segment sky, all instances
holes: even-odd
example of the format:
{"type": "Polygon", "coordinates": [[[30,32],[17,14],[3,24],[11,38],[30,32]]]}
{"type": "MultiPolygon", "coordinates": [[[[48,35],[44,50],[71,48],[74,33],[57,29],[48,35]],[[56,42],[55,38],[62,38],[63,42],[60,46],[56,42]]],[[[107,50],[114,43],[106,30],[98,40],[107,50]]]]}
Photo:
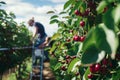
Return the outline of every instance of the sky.
{"type": "MultiPolygon", "coordinates": [[[[16,16],[16,17],[15,21],[19,23],[24,22],[25,22],[25,23],[28,27],[27,22],[27,21],[33,17],[36,19],[34,20],[43,24],[45,28],[45,30],[48,36],[52,36],[55,32],[57,32],[58,27],[57,24],[49,24],[50,20],[50,16],[51,18],[52,14],[45,14],[49,11],[53,10],[57,10],[57,12],[61,12],[63,9],[63,7],[64,3],[68,0],[5,0],[5,1],[7,5],[2,6],[8,11],[6,12],[13,12],[16,16]]],[[[33,28],[29,28],[30,30],[34,30],[33,28]]]]}

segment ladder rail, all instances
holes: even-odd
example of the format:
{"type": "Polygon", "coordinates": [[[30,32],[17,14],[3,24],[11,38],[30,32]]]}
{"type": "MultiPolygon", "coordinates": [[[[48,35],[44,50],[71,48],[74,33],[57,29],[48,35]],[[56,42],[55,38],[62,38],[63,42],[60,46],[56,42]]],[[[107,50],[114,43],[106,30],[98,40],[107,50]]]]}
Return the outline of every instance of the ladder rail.
{"type": "Polygon", "coordinates": [[[41,65],[40,70],[40,80],[42,80],[43,76],[43,65],[44,53],[44,49],[41,49],[41,56],[42,54],[41,58],[40,67],[41,65]]]}
{"type": "MultiPolygon", "coordinates": [[[[40,71],[40,75],[39,73],[40,79],[41,80],[43,79],[43,68],[44,56],[44,48],[41,48],[40,51],[41,56],[39,56],[39,61],[40,65],[39,63],[40,69],[39,67],[40,71]]],[[[32,80],[32,79],[35,74],[33,73],[33,69],[34,67],[38,67],[38,65],[34,65],[36,59],[37,59],[35,55],[35,50],[36,50],[34,46],[32,48],[32,70],[30,74],[30,80],[32,80]]]]}
{"type": "MultiPolygon", "coordinates": [[[[35,48],[33,44],[32,46],[32,63],[31,67],[33,68],[33,64],[34,56],[35,48]]],[[[30,80],[32,80],[33,75],[33,71],[31,71],[30,74],[30,80]]]]}

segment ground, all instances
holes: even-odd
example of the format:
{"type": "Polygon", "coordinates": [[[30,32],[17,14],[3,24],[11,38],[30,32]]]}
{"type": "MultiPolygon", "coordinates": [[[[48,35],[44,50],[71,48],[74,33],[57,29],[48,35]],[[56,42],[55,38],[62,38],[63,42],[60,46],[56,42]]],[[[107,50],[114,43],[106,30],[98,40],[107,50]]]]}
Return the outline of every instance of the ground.
{"type": "MultiPolygon", "coordinates": [[[[55,80],[55,77],[50,68],[50,63],[48,62],[44,62],[43,77],[43,80],[55,80]]],[[[35,74],[39,74],[40,71],[39,68],[37,68],[35,69],[34,67],[33,71],[35,74]]],[[[37,77],[35,78],[34,76],[34,80],[40,80],[39,77],[37,77]]]]}

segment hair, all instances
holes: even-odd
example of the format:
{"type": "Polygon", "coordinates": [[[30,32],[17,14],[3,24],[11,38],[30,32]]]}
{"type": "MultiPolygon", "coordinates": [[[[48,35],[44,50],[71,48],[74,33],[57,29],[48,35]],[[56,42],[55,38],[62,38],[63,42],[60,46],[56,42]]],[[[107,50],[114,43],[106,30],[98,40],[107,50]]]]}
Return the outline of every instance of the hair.
{"type": "Polygon", "coordinates": [[[33,17],[27,22],[29,23],[34,22],[34,17],[33,17]]]}

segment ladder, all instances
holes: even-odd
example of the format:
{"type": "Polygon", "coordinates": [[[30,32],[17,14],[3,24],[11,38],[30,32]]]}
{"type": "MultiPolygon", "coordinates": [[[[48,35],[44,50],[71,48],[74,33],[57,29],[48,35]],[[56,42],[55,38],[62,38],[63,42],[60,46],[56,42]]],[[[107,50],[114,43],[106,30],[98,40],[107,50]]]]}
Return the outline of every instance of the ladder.
{"type": "Polygon", "coordinates": [[[43,72],[43,68],[44,54],[44,48],[40,49],[36,49],[33,45],[32,52],[32,70],[30,74],[30,80],[33,80],[33,77],[40,77],[40,80],[43,80],[43,74],[42,70],[43,72]],[[39,68],[40,72],[40,73],[36,75],[33,71],[34,68],[39,68]],[[35,64],[35,60],[36,62],[38,58],[39,60],[39,65],[37,64],[35,64]]]}

